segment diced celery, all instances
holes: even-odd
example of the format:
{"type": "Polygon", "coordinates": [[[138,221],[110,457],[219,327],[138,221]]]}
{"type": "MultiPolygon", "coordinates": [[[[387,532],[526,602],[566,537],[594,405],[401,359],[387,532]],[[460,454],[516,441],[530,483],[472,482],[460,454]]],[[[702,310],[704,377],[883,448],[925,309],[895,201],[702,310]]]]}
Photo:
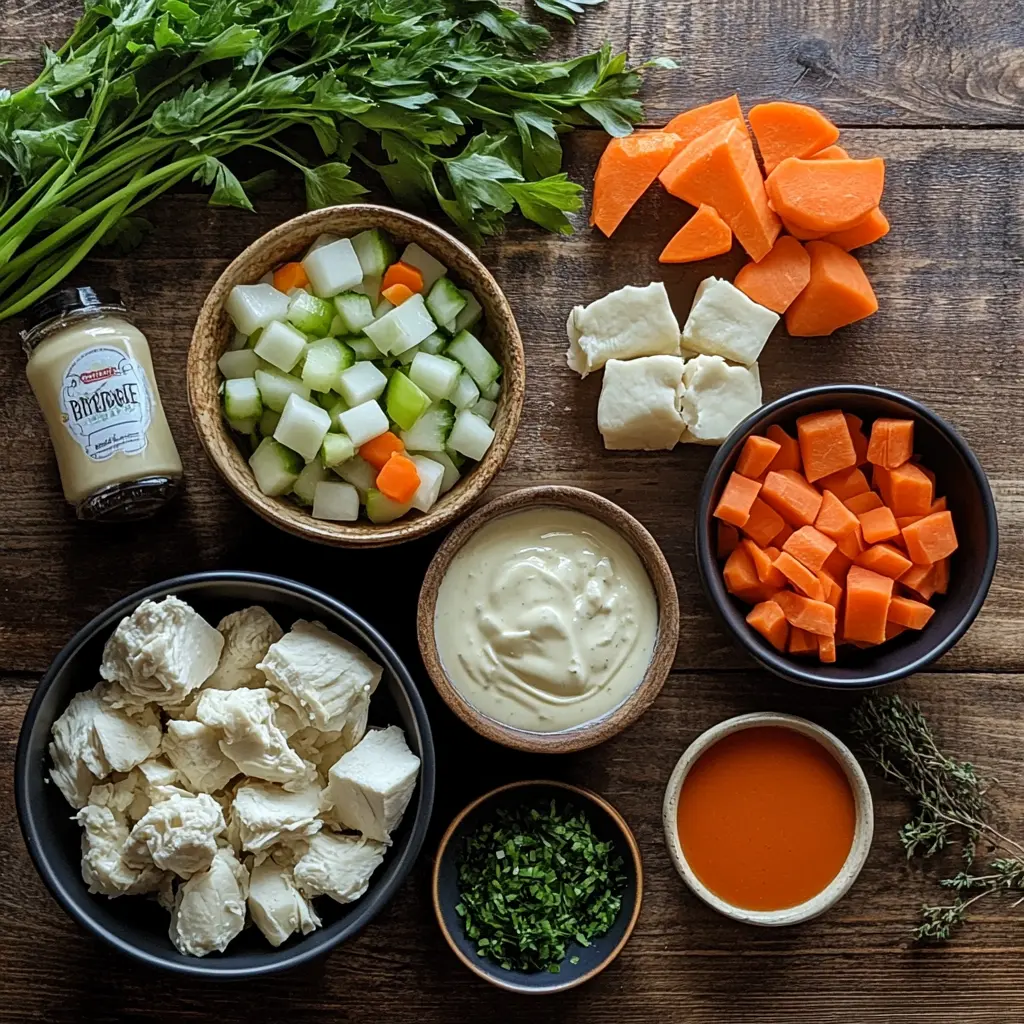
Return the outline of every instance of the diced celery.
{"type": "Polygon", "coordinates": [[[328,409],[328,411],[331,421],[330,431],[341,432],[343,428],[341,427],[340,414],[348,409],[350,405],[341,398],[339,396],[328,409]]]}
{"type": "Polygon", "coordinates": [[[360,361],[345,370],[337,377],[335,389],[350,406],[356,406],[377,398],[383,393],[387,384],[387,377],[370,361],[360,361]]]}
{"type": "Polygon", "coordinates": [[[481,317],[483,311],[481,305],[473,294],[467,290],[460,288],[460,292],[467,302],[456,317],[452,326],[451,334],[457,334],[463,330],[467,330],[475,325],[481,317]]]}
{"type": "Polygon", "coordinates": [[[319,459],[315,459],[307,464],[300,473],[293,486],[292,493],[301,504],[311,506],[314,500],[317,485],[328,478],[328,472],[319,459]]]}
{"type": "Polygon", "coordinates": [[[368,337],[362,336],[346,338],[346,342],[353,351],[357,360],[372,360],[379,359],[381,354],[374,344],[368,337]]]}
{"type": "Polygon", "coordinates": [[[436,326],[426,309],[422,294],[415,294],[403,303],[364,328],[364,332],[383,354],[396,355],[420,343],[434,331],[436,326]]]}
{"type": "Polygon", "coordinates": [[[359,492],[364,495],[375,486],[377,474],[376,468],[357,454],[337,467],[335,471],[340,478],[356,487],[359,492]]]}
{"type": "Polygon", "coordinates": [[[473,413],[483,419],[490,425],[497,407],[495,402],[486,398],[482,398],[470,409],[473,413]]]}
{"type": "Polygon", "coordinates": [[[471,459],[478,461],[483,457],[494,438],[494,432],[486,421],[466,409],[456,415],[455,422],[448,439],[448,443],[452,448],[471,459]]]}
{"type": "Polygon", "coordinates": [[[350,459],[355,455],[355,449],[350,438],[342,433],[328,433],[325,437],[321,447],[321,461],[326,468],[333,468],[350,459]]]}
{"type": "Polygon", "coordinates": [[[223,400],[225,415],[230,420],[258,420],[263,410],[261,396],[254,377],[227,379],[223,385],[223,400]]]}
{"type": "Polygon", "coordinates": [[[444,403],[429,407],[413,425],[410,429],[401,431],[401,439],[408,450],[426,452],[443,451],[454,420],[454,415],[450,405],[444,403]]]}
{"type": "Polygon", "coordinates": [[[268,408],[264,408],[258,426],[259,433],[264,437],[272,437],[273,433],[277,426],[280,419],[280,413],[268,408]]]}
{"type": "Polygon", "coordinates": [[[382,298],[374,305],[374,321],[378,320],[397,307],[388,300],[382,298]]]}
{"type": "Polygon", "coordinates": [[[317,484],[313,502],[312,517],[324,520],[349,522],[358,520],[360,500],[358,490],[351,484],[333,480],[325,480],[317,484]]]}
{"type": "Polygon", "coordinates": [[[350,289],[362,281],[363,272],[351,240],[342,238],[328,243],[306,254],[302,262],[314,293],[321,298],[328,298],[350,289]]]}
{"type": "Polygon", "coordinates": [[[366,509],[368,518],[375,524],[384,524],[392,522],[404,515],[410,510],[411,504],[400,504],[387,497],[374,487],[367,492],[366,501],[366,509]]]}
{"type": "Polygon", "coordinates": [[[495,401],[498,399],[501,389],[500,381],[496,380],[494,382],[481,388],[481,393],[482,397],[488,400],[495,401]]]}
{"type": "Polygon", "coordinates": [[[291,298],[287,315],[288,321],[300,330],[316,337],[322,337],[328,334],[335,311],[330,303],[300,289],[291,298]]]}
{"type": "Polygon", "coordinates": [[[293,369],[306,349],[306,336],[291,325],[278,321],[272,321],[263,330],[254,350],[257,355],[279,369],[287,373],[293,369]]]}
{"type": "Polygon", "coordinates": [[[453,338],[446,351],[446,355],[458,361],[467,371],[481,389],[493,383],[501,373],[501,367],[479,340],[467,331],[463,330],[453,338]]]}
{"type": "Polygon", "coordinates": [[[228,346],[228,351],[236,351],[244,349],[248,346],[249,337],[241,331],[236,330],[228,346]]]}
{"type": "Polygon", "coordinates": [[[234,419],[228,418],[227,422],[230,428],[237,433],[244,435],[256,435],[258,427],[258,418],[254,417],[245,419],[234,419]]]}
{"type": "Polygon", "coordinates": [[[291,375],[275,370],[267,369],[258,369],[254,375],[264,405],[277,412],[282,412],[289,396],[295,394],[308,400],[310,396],[310,388],[300,379],[291,375]]]}
{"type": "Polygon", "coordinates": [[[387,383],[386,408],[388,417],[404,430],[410,429],[431,404],[431,397],[401,371],[394,371],[387,383]]]}
{"type": "Polygon", "coordinates": [[[324,438],[330,426],[330,417],[327,411],[307,400],[293,394],[289,396],[273,436],[275,440],[297,452],[308,462],[318,454],[324,438]]]}
{"type": "Polygon", "coordinates": [[[415,465],[420,478],[420,483],[411,500],[411,506],[423,512],[428,512],[440,496],[442,484],[445,473],[445,467],[438,461],[426,456],[412,454],[411,459],[415,465]]]}
{"type": "Polygon", "coordinates": [[[363,276],[382,276],[387,267],[394,262],[396,250],[392,241],[386,232],[381,229],[374,228],[362,231],[353,237],[351,241],[361,267],[363,276]]]}
{"type": "Polygon", "coordinates": [[[287,313],[289,301],[287,296],[268,283],[263,282],[253,285],[237,285],[232,288],[225,303],[225,309],[237,329],[243,333],[249,335],[274,320],[283,320],[287,313]]]}
{"type": "Polygon", "coordinates": [[[389,425],[387,417],[376,401],[370,400],[354,407],[340,414],[339,418],[344,430],[354,445],[358,447],[388,430],[389,425]]]}
{"type": "Polygon", "coordinates": [[[420,352],[414,359],[408,372],[410,379],[436,402],[450,397],[462,372],[460,364],[454,360],[441,356],[420,352]]]}
{"type": "Polygon", "coordinates": [[[415,242],[407,245],[401,256],[401,261],[418,269],[423,276],[424,289],[428,291],[439,278],[447,274],[447,268],[415,242]]]}
{"type": "Polygon", "coordinates": [[[252,377],[261,364],[258,356],[252,349],[244,348],[239,350],[230,350],[225,352],[218,361],[218,368],[225,379],[244,378],[252,377]]]}
{"type": "Polygon", "coordinates": [[[421,342],[419,348],[420,350],[429,354],[440,354],[448,343],[448,339],[436,331],[421,342]]]}
{"type": "Polygon", "coordinates": [[[366,295],[375,307],[380,300],[380,296],[382,281],[382,275],[373,274],[375,275],[365,275],[361,284],[354,287],[353,291],[366,295]]]}
{"type": "Polygon", "coordinates": [[[263,493],[269,496],[277,496],[289,493],[303,467],[302,457],[270,437],[264,437],[249,460],[249,464],[254,474],[258,486],[263,493]]]}
{"type": "Polygon", "coordinates": [[[480,391],[475,382],[467,372],[463,370],[459,375],[449,399],[457,410],[472,407],[480,398],[480,391]]]}
{"type": "Polygon", "coordinates": [[[348,333],[345,327],[344,323],[339,315],[335,313],[332,319],[328,332],[329,336],[336,337],[344,335],[348,333]]]}
{"type": "Polygon", "coordinates": [[[355,334],[363,330],[366,325],[374,321],[374,311],[370,299],[365,295],[353,291],[349,291],[333,297],[334,307],[344,329],[343,333],[355,334]]]}
{"type": "Polygon", "coordinates": [[[443,466],[444,472],[440,487],[440,494],[446,493],[458,482],[461,477],[460,469],[446,451],[429,452],[427,457],[443,466]]]}
{"type": "Polygon", "coordinates": [[[426,297],[426,305],[431,315],[437,323],[442,324],[454,320],[466,304],[466,300],[462,293],[448,277],[444,276],[438,279],[430,289],[426,297]]]}
{"type": "Polygon", "coordinates": [[[421,351],[421,345],[417,345],[410,349],[409,349],[395,357],[395,362],[401,366],[409,366],[412,362],[419,351],[421,351]]]}
{"type": "Polygon", "coordinates": [[[337,388],[341,372],[354,365],[355,357],[350,347],[334,338],[323,338],[310,344],[307,350],[302,372],[302,380],[315,390],[328,393],[332,388],[337,388]]]}

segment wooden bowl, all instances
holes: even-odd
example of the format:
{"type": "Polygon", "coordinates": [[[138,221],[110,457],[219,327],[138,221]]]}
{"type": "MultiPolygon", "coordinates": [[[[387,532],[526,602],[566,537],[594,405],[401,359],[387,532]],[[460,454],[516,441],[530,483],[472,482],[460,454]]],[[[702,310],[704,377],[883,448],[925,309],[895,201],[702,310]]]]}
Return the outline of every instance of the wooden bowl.
{"type": "Polygon", "coordinates": [[[382,546],[414,539],[447,525],[465,513],[487,488],[506,458],[516,434],[525,396],[525,359],[520,334],[508,302],[492,275],[470,250],[451,235],[423,219],[388,207],[366,203],[315,210],[288,221],[256,240],[229,265],[212,288],[200,312],[189,351],[187,367],[188,398],[195,428],[210,460],[241,500],[268,522],[302,538],[337,546],[382,546]],[[480,338],[502,366],[502,389],[493,423],[495,438],[485,457],[425,514],[413,511],[394,523],[377,525],[364,521],[344,523],[313,519],[307,511],[286,499],[268,497],[259,491],[243,453],[224,420],[220,405],[218,360],[231,339],[233,327],[223,307],[232,286],[253,283],[281,263],[301,254],[323,232],[346,236],[374,227],[386,230],[400,246],[414,241],[449,267],[453,277],[474,293],[483,308],[485,328],[480,338]]]}
{"type": "Polygon", "coordinates": [[[501,786],[474,800],[455,817],[442,838],[435,859],[432,880],[432,895],[436,918],[448,945],[465,966],[489,983],[509,991],[529,995],[551,994],[573,988],[595,977],[617,957],[630,937],[640,913],[643,890],[643,870],[641,853],[635,838],[627,823],[609,802],[587,789],[556,781],[527,780],[501,786]],[[626,884],[619,913],[610,930],[586,947],[573,943],[559,973],[540,972],[530,973],[508,970],[487,958],[477,955],[475,943],[466,936],[461,918],[455,909],[459,902],[458,862],[462,841],[499,808],[534,799],[547,801],[553,798],[573,803],[586,812],[595,833],[600,840],[612,843],[623,862],[626,884]],[[569,962],[572,956],[579,957],[576,965],[569,962]]]}
{"type": "Polygon", "coordinates": [[[637,720],[657,697],[672,667],[678,642],[679,622],[678,596],[671,570],[657,542],[636,518],[614,503],[594,493],[575,487],[549,485],[519,489],[486,504],[450,533],[431,561],[421,588],[418,610],[417,629],[420,652],[432,681],[446,703],[466,724],[488,739],[516,749],[532,752],[564,753],[589,748],[612,737],[637,720]],[[656,641],[649,665],[641,682],[621,704],[600,717],[565,730],[549,732],[530,731],[502,724],[478,711],[451,683],[443,666],[436,645],[434,622],[439,586],[457,552],[479,528],[499,516],[540,506],[553,506],[582,512],[604,523],[626,539],[639,557],[655,589],[659,612],[656,641]]]}

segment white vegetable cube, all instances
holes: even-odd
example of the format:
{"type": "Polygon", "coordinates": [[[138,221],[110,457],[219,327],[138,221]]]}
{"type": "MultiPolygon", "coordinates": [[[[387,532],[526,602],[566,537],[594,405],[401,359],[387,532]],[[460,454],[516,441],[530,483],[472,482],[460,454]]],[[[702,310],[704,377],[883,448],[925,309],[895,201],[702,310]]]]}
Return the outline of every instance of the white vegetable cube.
{"type": "Polygon", "coordinates": [[[355,406],[339,414],[339,418],[346,434],[347,434],[356,448],[387,431],[389,427],[387,416],[376,401],[371,400],[355,406]]]}
{"type": "Polygon", "coordinates": [[[254,351],[256,355],[286,373],[291,371],[306,348],[306,336],[288,324],[275,320],[268,324],[262,332],[255,346],[254,351]]]}
{"type": "Polygon", "coordinates": [[[308,507],[313,505],[317,485],[322,481],[327,479],[329,475],[328,471],[320,459],[314,459],[306,464],[292,488],[292,494],[300,503],[308,507]]]}
{"type": "Polygon", "coordinates": [[[610,360],[606,363],[598,407],[598,428],[603,437],[606,450],[666,450],[674,447],[682,434],[683,424],[678,407],[682,390],[683,360],[679,356],[656,355],[627,360],[610,360]]]}
{"type": "Polygon", "coordinates": [[[330,427],[330,414],[319,406],[297,395],[293,394],[289,396],[274,434],[275,440],[298,453],[308,462],[318,455],[322,442],[330,427]]]}
{"type": "Polygon", "coordinates": [[[387,377],[371,361],[357,362],[339,375],[336,390],[349,405],[354,407],[378,398],[384,391],[387,385],[387,377]]]}
{"type": "Polygon", "coordinates": [[[226,416],[232,420],[258,419],[262,413],[262,404],[259,391],[255,379],[251,377],[226,380],[224,386],[224,408],[226,416]]]}
{"type": "Polygon", "coordinates": [[[471,408],[480,400],[480,390],[468,372],[463,371],[459,376],[451,393],[448,397],[456,409],[471,408]]]}
{"type": "Polygon", "coordinates": [[[289,396],[295,394],[307,399],[310,395],[310,388],[302,380],[287,373],[258,369],[254,375],[264,406],[279,413],[283,410],[289,396]]]}
{"type": "Polygon", "coordinates": [[[297,479],[302,469],[302,459],[298,454],[276,441],[271,437],[265,437],[250,458],[249,463],[261,492],[269,496],[279,496],[289,492],[297,479]]]}
{"type": "Polygon", "coordinates": [[[727,281],[710,276],[698,286],[690,313],[683,330],[682,343],[684,348],[701,354],[718,355],[741,364],[750,365],[756,362],[771,332],[780,319],[778,314],[754,302],[745,294],[727,281]]]}
{"type": "Polygon", "coordinates": [[[358,455],[356,455],[343,463],[335,469],[336,474],[343,480],[353,485],[362,496],[376,485],[377,469],[358,455]]]}
{"type": "Polygon", "coordinates": [[[314,292],[318,297],[327,298],[353,287],[361,282],[363,274],[358,258],[350,240],[344,238],[328,243],[310,251],[301,261],[314,292]]]}
{"type": "Polygon", "coordinates": [[[255,371],[260,367],[260,359],[253,349],[243,348],[238,350],[226,351],[218,361],[218,368],[225,380],[254,377],[255,371]]]}
{"type": "Polygon", "coordinates": [[[497,409],[497,405],[495,401],[486,398],[482,398],[470,409],[474,414],[485,420],[488,424],[492,421],[497,409]]]}
{"type": "Polygon", "coordinates": [[[467,290],[461,289],[461,293],[466,300],[466,304],[458,314],[451,325],[450,333],[456,334],[463,330],[471,328],[480,318],[483,312],[480,304],[474,295],[467,290]]]}
{"type": "Polygon", "coordinates": [[[415,465],[421,481],[411,501],[411,506],[423,512],[428,512],[439,498],[445,472],[445,467],[434,459],[419,455],[411,455],[410,459],[415,465]]]}
{"type": "Polygon", "coordinates": [[[307,256],[317,250],[327,245],[338,241],[338,236],[328,233],[321,233],[309,247],[306,254],[307,256]]]}
{"type": "Polygon", "coordinates": [[[359,493],[352,484],[340,481],[322,481],[317,486],[313,503],[312,516],[318,519],[337,521],[357,521],[359,514],[359,493]]]}
{"type": "Polygon", "coordinates": [[[683,373],[684,390],[682,395],[681,412],[687,430],[682,440],[708,444],[718,444],[725,440],[735,427],[761,405],[762,397],[759,375],[756,364],[752,367],[732,366],[719,356],[700,355],[687,361],[683,373]]]}
{"type": "Polygon", "coordinates": [[[415,294],[399,306],[394,308],[364,328],[364,332],[383,354],[397,355],[418,344],[435,331],[436,325],[427,310],[422,294],[415,294]]]}
{"type": "Polygon", "coordinates": [[[414,267],[420,271],[423,277],[424,292],[428,292],[435,282],[441,277],[447,274],[447,268],[416,243],[409,243],[401,255],[401,261],[414,267]]]}
{"type": "Polygon", "coordinates": [[[477,461],[483,457],[495,437],[494,432],[486,421],[468,410],[461,410],[456,415],[454,425],[448,438],[448,445],[457,452],[477,461]]]}
{"type": "Polygon", "coordinates": [[[225,303],[225,309],[237,329],[246,335],[250,335],[255,331],[275,320],[283,320],[287,314],[289,302],[288,296],[278,290],[268,283],[260,283],[253,285],[237,285],[233,287],[225,303]]]}
{"type": "Polygon", "coordinates": [[[412,361],[409,372],[410,379],[435,401],[448,399],[454,389],[462,369],[459,363],[446,357],[422,352],[418,352],[412,361]]]}

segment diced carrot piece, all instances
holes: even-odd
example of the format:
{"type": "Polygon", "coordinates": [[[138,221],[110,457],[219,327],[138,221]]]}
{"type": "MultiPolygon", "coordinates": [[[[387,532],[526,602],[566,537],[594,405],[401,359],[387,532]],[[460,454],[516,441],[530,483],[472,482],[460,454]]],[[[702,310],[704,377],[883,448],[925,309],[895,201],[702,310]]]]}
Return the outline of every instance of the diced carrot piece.
{"type": "Polygon", "coordinates": [[[907,627],[898,624],[891,621],[887,621],[885,631],[885,640],[888,641],[898,636],[906,631],[907,627]]]}
{"type": "Polygon", "coordinates": [[[683,139],[668,131],[656,132],[636,132],[624,137],[611,139],[601,157],[595,174],[590,223],[610,237],[635,203],[683,146],[683,139]]]}
{"type": "Polygon", "coordinates": [[[902,533],[911,561],[917,564],[935,563],[951,555],[959,547],[951,513],[948,510],[930,514],[903,529],[902,533]]]}
{"type": "Polygon", "coordinates": [[[822,239],[826,236],[827,232],[819,231],[812,231],[795,224],[783,217],[780,217],[784,229],[795,238],[802,242],[822,239]]]}
{"type": "Polygon", "coordinates": [[[717,525],[716,548],[716,554],[719,559],[724,559],[735,549],[739,542],[739,532],[736,527],[725,523],[720,523],[717,525]]]}
{"type": "Polygon", "coordinates": [[[846,420],[839,410],[827,410],[798,417],[797,428],[803,466],[807,481],[812,483],[824,477],[856,466],[856,454],[846,420]]]}
{"type": "Polygon", "coordinates": [[[929,510],[930,513],[947,510],[948,506],[946,496],[941,496],[933,502],[929,510]]]}
{"type": "Polygon", "coordinates": [[[732,233],[729,227],[712,206],[701,204],[694,215],[687,220],[666,245],[659,256],[659,263],[685,263],[699,261],[729,252],[732,245],[732,233]]]}
{"type": "MultiPolygon", "coordinates": [[[[878,303],[870,283],[856,258],[838,247],[823,241],[808,241],[805,246],[811,258],[811,278],[809,284],[787,309],[785,316],[787,330],[792,337],[829,336],[836,330],[866,317],[877,311],[878,303]]],[[[833,162],[819,162],[818,166],[834,166],[833,162]]]]}
{"type": "Polygon", "coordinates": [[[844,505],[858,517],[866,512],[883,507],[883,502],[880,496],[874,491],[869,491],[862,494],[859,494],[845,500],[844,505]]]}
{"type": "Polygon", "coordinates": [[[764,549],[748,538],[741,542],[745,547],[753,562],[759,581],[775,588],[781,588],[787,585],[787,579],[774,567],[773,562],[780,552],[775,548],[764,549]]]}
{"type": "Polygon", "coordinates": [[[839,137],[839,129],[820,112],[806,105],[784,101],[775,101],[756,105],[749,110],[748,119],[764,163],[766,173],[770,174],[780,162],[788,157],[809,157],[834,144],[839,137]]]}
{"type": "Polygon", "coordinates": [[[723,568],[723,576],[728,592],[741,599],[752,604],[772,598],[774,594],[774,589],[764,584],[758,579],[755,567],[748,551],[741,544],[729,556],[723,568]]]}
{"type": "Polygon", "coordinates": [[[817,481],[817,486],[825,490],[830,490],[843,502],[852,497],[868,492],[871,488],[865,475],[858,467],[832,474],[817,481]]]}
{"type": "Polygon", "coordinates": [[[788,638],[789,626],[781,607],[773,599],[756,604],[747,615],[746,621],[779,651],[785,651],[788,638]]]}
{"type": "Polygon", "coordinates": [[[863,421],[855,415],[850,413],[844,413],[854,446],[857,457],[857,467],[864,465],[867,461],[868,438],[863,432],[863,421]]]}
{"type": "Polygon", "coordinates": [[[755,302],[778,313],[783,313],[806,286],[810,278],[810,257],[797,239],[787,235],[777,238],[770,252],[758,262],[750,262],[740,269],[732,283],[755,302]]]}
{"type": "Polygon", "coordinates": [[[789,653],[796,654],[804,654],[817,653],[818,648],[817,637],[813,634],[792,625],[790,629],[788,648],[789,653]]]}
{"type": "Polygon", "coordinates": [[[405,455],[394,453],[378,474],[376,480],[376,488],[386,497],[400,504],[405,504],[413,498],[420,484],[419,473],[415,463],[405,455]]]}
{"type": "Polygon", "coordinates": [[[792,527],[785,523],[784,523],[778,534],[774,537],[772,542],[775,546],[780,548],[791,535],[794,531],[792,527]]]}
{"type": "Polygon", "coordinates": [[[358,450],[358,454],[366,461],[379,471],[395,453],[404,453],[405,449],[404,443],[393,433],[388,431],[364,443],[358,450]]]}
{"type": "Polygon", "coordinates": [[[820,662],[826,664],[835,663],[837,659],[837,653],[836,642],[834,636],[828,637],[819,636],[818,641],[818,650],[820,662]]]}
{"type": "Polygon", "coordinates": [[[814,524],[817,529],[827,536],[837,540],[855,533],[858,527],[858,518],[831,490],[825,490],[819,512],[814,524]]]}
{"type": "Polygon", "coordinates": [[[767,428],[766,435],[769,439],[780,445],[780,450],[769,466],[769,471],[776,471],[789,470],[800,471],[802,468],[799,445],[798,441],[777,424],[773,424],[767,428]]]}
{"type": "Polygon", "coordinates": [[[292,288],[306,288],[309,284],[309,279],[301,262],[290,262],[284,264],[273,273],[273,285],[277,290],[287,294],[292,288]]]}
{"type": "Polygon", "coordinates": [[[858,515],[864,540],[869,545],[889,540],[900,535],[900,529],[890,509],[884,505],[878,508],[872,509],[858,515]]]}
{"type": "Polygon", "coordinates": [[[808,159],[821,160],[829,160],[850,159],[850,154],[842,147],[838,145],[832,145],[808,157],[808,159]]]}
{"type": "Polygon", "coordinates": [[[884,642],[887,617],[893,589],[893,579],[854,564],[850,569],[847,578],[843,634],[846,639],[874,644],[884,642]]]}
{"type": "Polygon", "coordinates": [[[836,550],[831,554],[824,564],[823,569],[825,571],[836,580],[844,580],[847,572],[853,560],[849,557],[837,546],[836,550]]]}
{"type": "Polygon", "coordinates": [[[405,285],[411,293],[419,293],[423,291],[424,285],[423,273],[416,267],[402,261],[397,261],[388,267],[383,276],[381,284],[382,292],[397,284],[405,285]]]}
{"type": "Polygon", "coordinates": [[[935,610],[926,603],[898,596],[894,596],[891,601],[888,612],[888,621],[909,628],[918,630],[924,628],[933,615],[935,610]]]}
{"type": "Polygon", "coordinates": [[[837,539],[837,548],[847,557],[853,560],[864,550],[864,545],[859,521],[858,519],[857,529],[852,533],[844,537],[837,539]]]}
{"type": "Polygon", "coordinates": [[[920,467],[912,463],[908,462],[890,471],[888,484],[889,498],[888,503],[895,516],[928,515],[934,498],[934,486],[932,481],[920,467]]]}
{"type": "Polygon", "coordinates": [[[759,480],[767,471],[769,466],[781,448],[778,443],[766,437],[752,434],[745,442],[735,467],[736,471],[749,479],[759,480]]]}
{"type": "Polygon", "coordinates": [[[932,572],[933,573],[931,582],[934,586],[935,592],[941,594],[947,594],[950,576],[950,560],[948,557],[940,560],[934,564],[932,572]]]}
{"type": "Polygon", "coordinates": [[[914,421],[905,419],[880,418],[875,420],[872,426],[867,455],[869,461],[886,469],[893,470],[909,460],[913,454],[914,430],[914,421]]]}
{"type": "Polygon", "coordinates": [[[889,233],[890,223],[879,207],[875,207],[858,223],[846,229],[825,235],[824,240],[832,243],[847,251],[859,248],[873,243],[879,240],[889,233]]]}
{"type": "Polygon", "coordinates": [[[670,120],[663,130],[679,136],[684,146],[724,123],[735,122],[742,130],[747,131],[738,95],[734,94],[726,98],[682,112],[670,120]]]}
{"type": "Polygon", "coordinates": [[[816,574],[809,569],[787,552],[782,552],[773,563],[773,567],[780,572],[799,590],[814,600],[824,600],[824,592],[816,574]]]}
{"type": "Polygon", "coordinates": [[[773,598],[783,610],[790,624],[818,636],[834,636],[836,628],[836,611],[833,606],[823,601],[817,601],[783,589],[773,598]]]}
{"type": "Polygon", "coordinates": [[[924,518],[923,515],[914,515],[908,516],[896,517],[895,521],[899,529],[901,530],[905,527],[924,518]]]}
{"type": "Polygon", "coordinates": [[[704,203],[714,207],[751,258],[757,262],[769,253],[781,229],[781,222],[769,207],[764,183],[749,136],[734,120],[712,129],[694,140],[675,156],[658,177],[669,192],[694,206],[704,203]]]}
{"type": "Polygon", "coordinates": [[[399,306],[410,298],[416,293],[404,283],[396,283],[381,290],[381,296],[394,306],[399,306]]]}
{"type": "Polygon", "coordinates": [[[831,233],[853,227],[879,205],[884,184],[885,162],[880,158],[815,161],[789,156],[769,173],[765,185],[771,207],[777,214],[796,225],[811,231],[831,233]]]}
{"type": "Polygon", "coordinates": [[[738,527],[743,527],[749,518],[751,507],[762,486],[758,481],[749,479],[734,471],[728,480],[713,514],[717,518],[738,527]]]}
{"type": "Polygon", "coordinates": [[[777,537],[785,525],[783,519],[769,506],[759,498],[756,498],[751,506],[749,517],[742,528],[744,533],[763,548],[772,543],[777,537]]]}
{"type": "Polygon", "coordinates": [[[912,565],[899,578],[899,583],[909,590],[917,593],[925,600],[929,600],[935,592],[935,565],[924,564],[918,565],[912,565]]]}
{"type": "Polygon", "coordinates": [[[762,486],[760,497],[780,514],[786,522],[795,527],[812,524],[817,516],[823,497],[800,473],[791,470],[769,471],[762,486]]]}
{"type": "Polygon", "coordinates": [[[812,572],[819,573],[828,557],[836,547],[835,541],[813,526],[803,526],[792,534],[784,544],[782,550],[789,553],[812,572]]]}
{"type": "Polygon", "coordinates": [[[901,552],[891,545],[881,543],[865,548],[854,560],[855,565],[868,569],[892,579],[900,579],[911,567],[912,563],[901,552]]]}

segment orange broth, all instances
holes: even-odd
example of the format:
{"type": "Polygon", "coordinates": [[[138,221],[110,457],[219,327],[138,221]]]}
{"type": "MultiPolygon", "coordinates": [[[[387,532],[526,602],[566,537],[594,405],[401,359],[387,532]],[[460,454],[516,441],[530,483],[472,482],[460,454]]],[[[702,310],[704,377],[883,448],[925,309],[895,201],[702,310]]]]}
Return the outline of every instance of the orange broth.
{"type": "Polygon", "coordinates": [[[838,874],[852,847],[855,824],[854,794],[843,769],[830,752],[813,739],[786,727],[760,726],[740,730],[716,742],[697,759],[684,780],[678,807],[678,830],[685,858],[700,881],[723,901],[739,908],[764,912],[797,906],[823,891],[838,874]]]}

